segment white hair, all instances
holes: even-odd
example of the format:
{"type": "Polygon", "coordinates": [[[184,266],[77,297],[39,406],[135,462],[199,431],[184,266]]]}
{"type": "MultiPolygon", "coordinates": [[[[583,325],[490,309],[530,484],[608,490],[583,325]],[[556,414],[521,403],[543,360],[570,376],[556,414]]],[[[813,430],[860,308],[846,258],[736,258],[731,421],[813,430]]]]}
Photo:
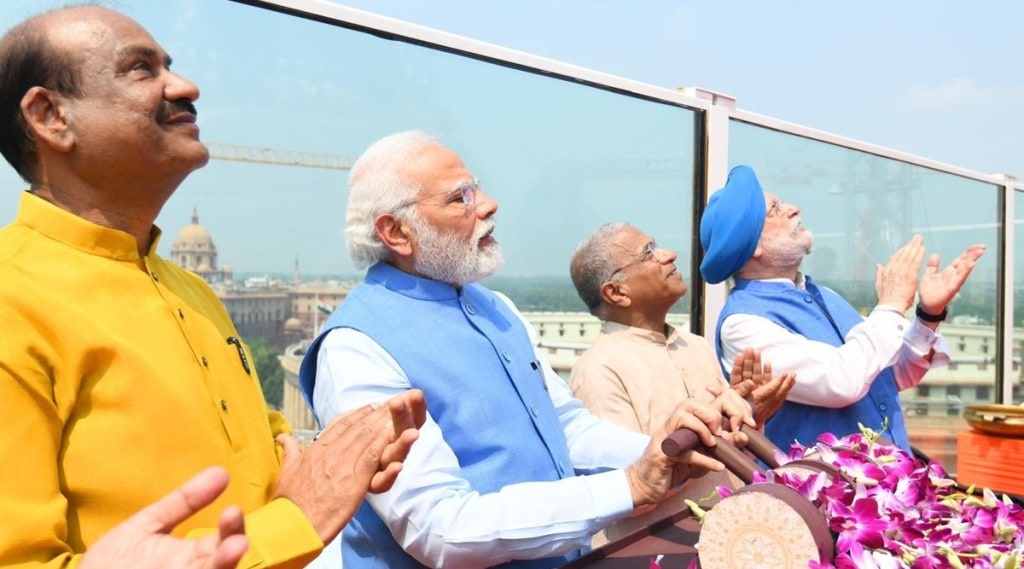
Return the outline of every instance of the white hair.
{"type": "Polygon", "coordinates": [[[377,235],[374,225],[375,218],[383,214],[395,214],[406,203],[417,196],[421,189],[416,180],[409,179],[406,173],[405,165],[424,148],[443,146],[436,137],[423,131],[411,130],[390,135],[380,139],[367,148],[353,165],[349,177],[349,194],[347,206],[345,236],[348,249],[356,269],[364,269],[387,258],[389,251],[377,235]]]}

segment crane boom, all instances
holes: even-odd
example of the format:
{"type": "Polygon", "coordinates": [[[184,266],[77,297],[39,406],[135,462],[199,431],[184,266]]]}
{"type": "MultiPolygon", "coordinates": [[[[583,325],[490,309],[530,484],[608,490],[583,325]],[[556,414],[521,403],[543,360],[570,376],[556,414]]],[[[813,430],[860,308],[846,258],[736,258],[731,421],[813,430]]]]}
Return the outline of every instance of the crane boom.
{"type": "Polygon", "coordinates": [[[270,148],[235,144],[213,143],[206,143],[209,150],[211,159],[293,166],[341,170],[350,170],[353,158],[346,156],[270,148]]]}

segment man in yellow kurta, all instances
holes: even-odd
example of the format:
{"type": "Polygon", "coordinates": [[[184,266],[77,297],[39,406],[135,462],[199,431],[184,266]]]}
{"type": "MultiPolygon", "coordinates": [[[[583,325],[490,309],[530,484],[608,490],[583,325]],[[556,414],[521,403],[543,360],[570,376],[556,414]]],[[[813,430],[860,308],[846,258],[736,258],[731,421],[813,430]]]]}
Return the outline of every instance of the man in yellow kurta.
{"type": "MultiPolygon", "coordinates": [[[[670,309],[688,290],[675,264],[676,253],[659,247],[654,240],[635,227],[621,222],[600,226],[576,247],[569,269],[578,293],[590,311],[604,322],[602,333],[573,366],[569,382],[574,395],[596,416],[639,432],[650,433],[682,402],[690,398],[709,403],[719,397],[748,396],[754,405],[754,417],[759,423],[779,406],[794,381],[788,373],[771,379],[770,367],[765,375],[753,350],[740,356],[733,381],[737,390],[729,390],[711,345],[703,338],[665,322],[670,309]]],[[[657,509],[642,516],[624,519],[606,529],[604,537],[613,540],[686,508],[684,499],[697,501],[714,496],[716,486],[737,486],[741,481],[725,472],[713,472],[687,481],[674,498],[662,502],[657,509]]]]}
{"type": "Polygon", "coordinates": [[[222,497],[175,530],[180,534],[200,535],[217,530],[217,515],[229,503],[242,507],[250,547],[239,567],[301,566],[311,560],[351,517],[366,492],[389,488],[423,418],[422,396],[417,393],[375,409],[364,408],[332,425],[309,449],[299,448],[281,414],[267,410],[251,358],[219,300],[200,278],[155,255],[160,232],[153,224],[162,206],[186,176],[209,160],[196,123],[197,86],[169,70],[170,58],[145,30],[126,16],[103,8],[82,6],[44,13],[13,28],[0,43],[0,151],[32,188],[23,194],[17,220],[0,231],[0,339],[0,454],[7,463],[0,473],[0,566],[70,566],[106,531],[208,466],[222,465],[232,480],[222,497]]]}

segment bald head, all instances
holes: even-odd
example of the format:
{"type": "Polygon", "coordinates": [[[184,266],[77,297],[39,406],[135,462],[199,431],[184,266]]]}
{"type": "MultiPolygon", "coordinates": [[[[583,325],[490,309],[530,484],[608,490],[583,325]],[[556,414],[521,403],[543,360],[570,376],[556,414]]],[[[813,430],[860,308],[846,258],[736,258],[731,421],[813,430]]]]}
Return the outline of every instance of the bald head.
{"type": "Polygon", "coordinates": [[[6,134],[0,138],[0,151],[22,178],[31,183],[38,158],[34,142],[20,108],[22,98],[31,87],[40,86],[70,97],[80,96],[80,77],[73,52],[54,44],[51,32],[73,22],[75,18],[96,10],[111,11],[93,6],[79,6],[49,11],[28,19],[9,30],[0,41],[0,131],[6,134]]]}
{"type": "Polygon", "coordinates": [[[48,11],[32,17],[15,26],[0,39],[0,131],[6,134],[0,141],[0,152],[23,178],[30,183],[38,182],[39,148],[38,132],[34,137],[30,122],[26,118],[27,94],[35,88],[41,88],[54,95],[73,100],[84,97],[90,74],[102,71],[96,62],[110,63],[118,59],[126,39],[154,46],[156,42],[141,25],[121,13],[95,5],[75,5],[48,11]]]}

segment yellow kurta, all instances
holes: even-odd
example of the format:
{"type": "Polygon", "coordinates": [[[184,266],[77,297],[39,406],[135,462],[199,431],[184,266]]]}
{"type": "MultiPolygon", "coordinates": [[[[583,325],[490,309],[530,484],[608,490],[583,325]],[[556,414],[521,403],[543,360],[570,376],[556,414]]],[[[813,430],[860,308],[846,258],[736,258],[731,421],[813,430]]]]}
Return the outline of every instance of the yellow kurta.
{"type": "Polygon", "coordinates": [[[16,222],[0,230],[0,453],[6,463],[0,470],[0,566],[63,566],[69,564],[105,531],[208,466],[220,464],[229,470],[232,482],[223,497],[179,527],[176,534],[208,532],[216,528],[219,512],[230,503],[243,507],[251,547],[239,567],[304,565],[323,547],[318,536],[298,507],[283,498],[268,503],[280,468],[280,451],[273,438],[289,428],[281,415],[267,409],[251,359],[246,373],[237,346],[227,340],[238,335],[218,298],[202,280],[156,255],[156,238],[147,257],[139,258],[135,239],[126,233],[98,226],[62,210],[29,193],[24,193],[16,222]]]}

